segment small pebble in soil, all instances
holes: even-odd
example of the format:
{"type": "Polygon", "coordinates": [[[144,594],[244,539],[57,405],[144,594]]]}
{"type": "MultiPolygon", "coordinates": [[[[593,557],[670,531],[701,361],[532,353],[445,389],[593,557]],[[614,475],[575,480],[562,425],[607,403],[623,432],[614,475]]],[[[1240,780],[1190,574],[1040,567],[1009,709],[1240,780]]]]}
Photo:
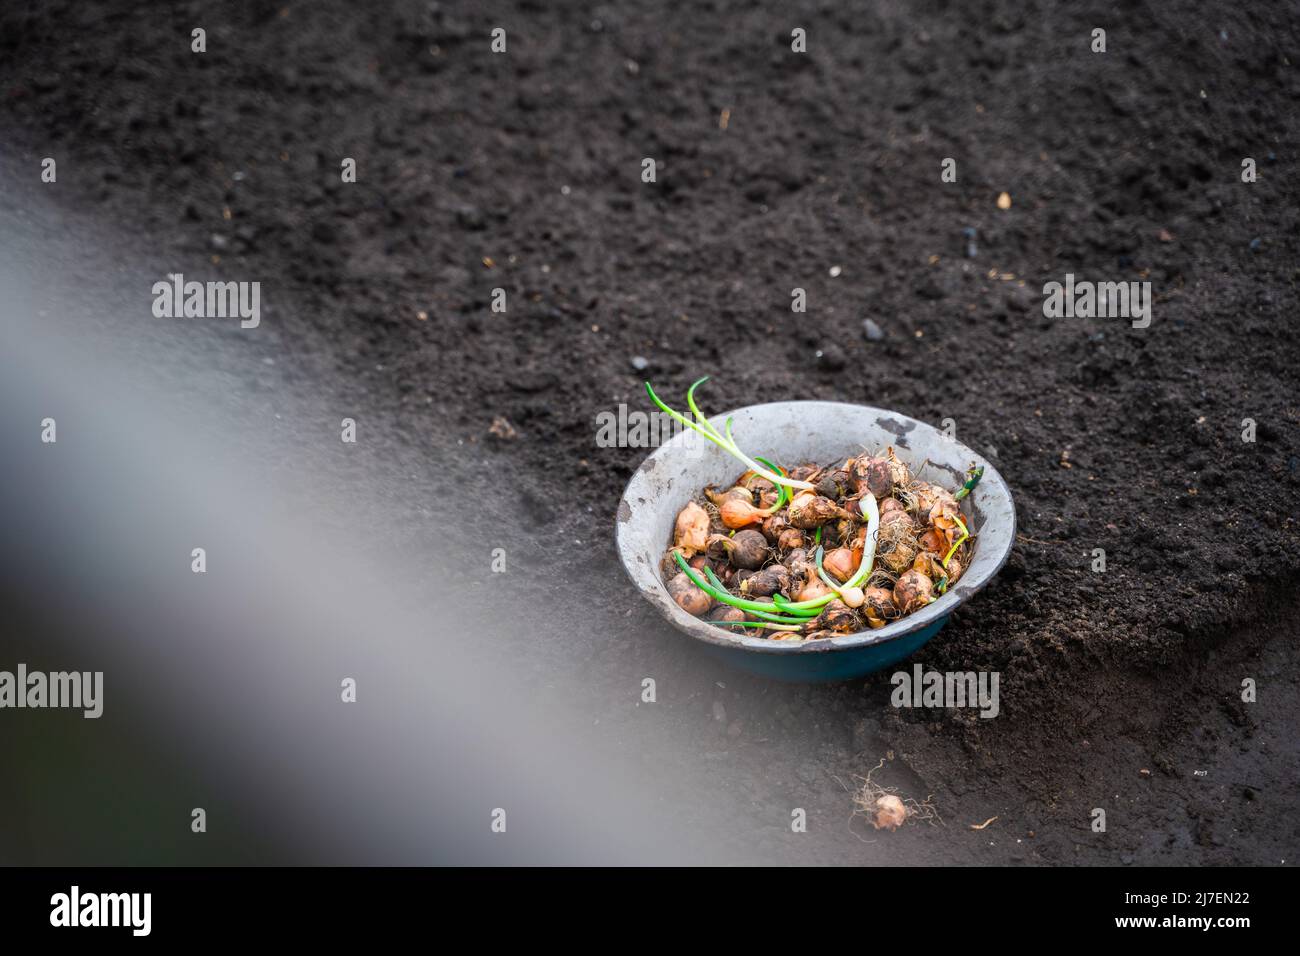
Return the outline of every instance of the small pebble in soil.
{"type": "Polygon", "coordinates": [[[976,243],[977,231],[975,227],[965,227],[963,230],[963,235],[966,240],[965,255],[968,258],[975,258],[977,254],[977,247],[976,243]]]}
{"type": "Polygon", "coordinates": [[[838,277],[842,272],[842,267],[838,265],[834,265],[828,270],[830,277],[838,277]]]}
{"type": "Polygon", "coordinates": [[[1258,252],[1262,246],[1262,240],[1257,237],[1251,240],[1248,247],[1254,252],[1258,252]]]}
{"type": "Polygon", "coordinates": [[[870,341],[880,341],[885,338],[885,334],[883,330],[874,320],[868,318],[863,321],[863,326],[865,337],[870,341]]]}
{"type": "Polygon", "coordinates": [[[844,369],[847,363],[843,350],[838,345],[830,344],[821,349],[816,351],[815,356],[818,366],[823,369],[834,372],[844,369]]]}
{"type": "Polygon", "coordinates": [[[630,363],[633,369],[638,372],[645,371],[649,366],[649,361],[643,357],[638,355],[631,358],[630,363]]]}

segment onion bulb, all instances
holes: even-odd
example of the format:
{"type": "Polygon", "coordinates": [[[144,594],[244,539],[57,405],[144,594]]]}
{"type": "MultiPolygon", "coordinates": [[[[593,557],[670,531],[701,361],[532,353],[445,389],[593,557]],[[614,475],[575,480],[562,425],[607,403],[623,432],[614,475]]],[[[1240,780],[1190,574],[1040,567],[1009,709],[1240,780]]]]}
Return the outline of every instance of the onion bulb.
{"type": "Polygon", "coordinates": [[[817,528],[833,518],[847,517],[846,513],[833,501],[825,497],[808,492],[801,492],[788,504],[788,519],[794,527],[809,530],[817,528]]]}
{"type": "Polygon", "coordinates": [[[839,633],[848,633],[857,629],[858,619],[855,611],[840,600],[836,599],[827,604],[819,617],[814,620],[810,626],[814,629],[824,629],[839,633]]]}
{"type": "Polygon", "coordinates": [[[709,595],[695,585],[684,572],[679,574],[669,582],[668,587],[669,594],[678,605],[688,613],[698,617],[709,610],[713,602],[709,595]]]}
{"type": "Polygon", "coordinates": [[[754,496],[748,489],[739,484],[719,493],[715,486],[706,486],[703,493],[714,505],[720,507],[726,500],[733,499],[744,501],[750,504],[754,503],[754,496]]]}
{"type": "Polygon", "coordinates": [[[837,499],[841,498],[851,489],[851,478],[848,472],[837,469],[830,469],[821,475],[816,483],[815,488],[818,493],[828,498],[837,499]]]}
{"type": "Polygon", "coordinates": [[[839,582],[847,581],[853,575],[856,568],[854,564],[851,548],[841,547],[830,550],[824,553],[822,565],[827,574],[839,582]]]}
{"type": "Polygon", "coordinates": [[[894,587],[893,594],[895,604],[903,614],[909,614],[929,604],[933,599],[933,585],[930,578],[913,568],[900,576],[894,587]]]}
{"type": "Polygon", "coordinates": [[[949,548],[954,544],[962,532],[961,527],[965,522],[955,501],[937,501],[930,513],[931,526],[940,532],[949,548]]]}
{"type": "Polygon", "coordinates": [[[893,488],[893,472],[887,458],[863,456],[854,462],[853,472],[859,492],[867,489],[878,499],[888,498],[893,488]]]}
{"type": "Polygon", "coordinates": [[[945,512],[959,512],[957,502],[953,494],[940,486],[932,483],[918,482],[909,489],[907,495],[914,507],[919,521],[923,524],[930,524],[932,510],[939,506],[945,512]]]}
{"type": "Polygon", "coordinates": [[[892,794],[886,794],[881,796],[876,800],[872,820],[874,827],[880,829],[895,830],[906,822],[908,815],[907,807],[900,798],[892,794]]]}
{"type": "Polygon", "coordinates": [[[739,530],[729,538],[724,538],[724,546],[728,552],[732,563],[738,568],[757,570],[768,560],[770,553],[766,538],[759,531],[752,529],[739,530]]]}
{"type": "Polygon", "coordinates": [[[676,519],[674,533],[674,545],[682,551],[686,558],[706,549],[709,526],[709,516],[703,507],[695,502],[690,502],[679,513],[676,519]]]}
{"type": "Polygon", "coordinates": [[[747,618],[745,613],[741,609],[725,604],[718,604],[708,615],[708,620],[713,621],[725,622],[732,624],[745,621],[747,618]]]}
{"type": "Polygon", "coordinates": [[[932,580],[937,580],[945,575],[945,570],[941,563],[939,555],[933,552],[923,552],[917,555],[912,565],[912,569],[918,571],[932,580]]]}
{"type": "Polygon", "coordinates": [[[789,570],[778,564],[773,564],[749,576],[742,583],[739,589],[744,596],[768,597],[775,593],[787,593],[790,587],[791,577],[789,570]]]}
{"type": "Polygon", "coordinates": [[[814,572],[795,597],[797,602],[804,602],[818,600],[831,593],[830,589],[816,576],[814,572]]]}
{"type": "Polygon", "coordinates": [[[858,587],[850,587],[839,590],[840,599],[846,605],[851,608],[857,609],[863,605],[865,598],[864,591],[858,587]]]}
{"type": "Polygon", "coordinates": [[[919,539],[918,544],[921,550],[937,552],[945,550],[945,539],[942,533],[932,527],[925,531],[919,539]]]}
{"type": "Polygon", "coordinates": [[[895,488],[905,488],[912,483],[912,476],[906,464],[895,455],[893,447],[888,447],[886,455],[895,488]]]}
{"type": "Polygon", "coordinates": [[[724,525],[729,528],[736,529],[744,528],[762,521],[768,516],[767,511],[756,507],[750,503],[733,497],[724,500],[719,506],[719,515],[724,525]]]}
{"type": "Polygon", "coordinates": [[[774,514],[767,517],[762,521],[761,530],[769,542],[777,544],[782,533],[789,528],[789,523],[785,516],[780,514],[774,514]]]}
{"type": "Polygon", "coordinates": [[[786,552],[804,549],[807,543],[804,535],[800,530],[793,528],[787,528],[782,531],[777,540],[777,545],[779,551],[786,552]]]}
{"type": "Polygon", "coordinates": [[[894,602],[892,593],[888,588],[867,588],[864,592],[863,612],[869,626],[874,629],[884,627],[886,623],[898,616],[898,610],[894,602]]]}

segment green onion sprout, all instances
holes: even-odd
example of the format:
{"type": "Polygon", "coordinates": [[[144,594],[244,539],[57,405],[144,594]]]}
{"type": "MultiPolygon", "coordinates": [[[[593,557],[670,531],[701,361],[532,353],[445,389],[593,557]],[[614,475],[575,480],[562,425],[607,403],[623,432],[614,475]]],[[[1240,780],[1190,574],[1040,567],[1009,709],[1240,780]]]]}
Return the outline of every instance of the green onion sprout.
{"type": "Polygon", "coordinates": [[[679,552],[674,552],[674,559],[695,586],[718,601],[775,622],[785,624],[802,624],[799,619],[783,618],[770,612],[775,605],[736,597],[728,592],[709,568],[706,572],[718,586],[706,581],[697,574],[684,559],[679,552]]]}
{"type": "Polygon", "coordinates": [[[942,560],[941,565],[946,569],[949,561],[962,544],[969,539],[970,535],[965,524],[960,517],[955,517],[954,519],[961,530],[961,534],[942,560]]]}
{"type": "Polygon", "coordinates": [[[728,423],[728,436],[721,435],[708,421],[695,403],[694,392],[697,387],[708,379],[706,377],[695,381],[688,391],[688,406],[699,422],[693,421],[665,404],[657,395],[649,382],[645,383],[647,393],[655,405],[675,420],[695,431],[744,463],[748,468],[775,485],[810,490],[814,487],[811,483],[788,478],[777,471],[770,471],[740,450],[729,436],[730,428],[728,423]]]}
{"type": "Polygon", "coordinates": [[[968,471],[968,477],[962,488],[955,493],[954,498],[958,501],[969,494],[979,482],[984,473],[984,466],[973,466],[968,471]]]}

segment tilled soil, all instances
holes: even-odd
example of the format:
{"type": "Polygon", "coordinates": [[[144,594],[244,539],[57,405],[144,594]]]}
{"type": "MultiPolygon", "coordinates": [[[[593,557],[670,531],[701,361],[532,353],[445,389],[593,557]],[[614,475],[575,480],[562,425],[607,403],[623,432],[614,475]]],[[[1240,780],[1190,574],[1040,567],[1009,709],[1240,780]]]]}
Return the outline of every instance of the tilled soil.
{"type": "MultiPolygon", "coordinates": [[[[707,1],[555,9],[538,3],[257,5],[222,13],[192,2],[162,15],[125,4],[50,3],[0,12],[0,73],[11,170],[38,177],[41,157],[59,158],[53,200],[121,230],[161,272],[264,282],[264,324],[247,338],[250,357],[274,354],[286,385],[306,394],[321,382],[360,409],[380,457],[421,471],[412,493],[452,488],[482,505],[459,509],[451,539],[502,543],[513,553],[512,600],[546,609],[545,621],[499,639],[539,673],[581,678],[578,698],[620,749],[693,774],[682,817],[735,832],[736,858],[819,862],[1280,863],[1300,850],[1295,511],[1300,465],[1293,331],[1300,257],[1295,155],[1297,6],[1174,3],[1085,8],[1006,2],[896,2],[850,11],[830,3],[737,12],[707,1]],[[996,462],[1017,500],[1018,545],[1006,568],[918,657],[928,669],[1000,671],[1001,716],[889,708],[888,675],[837,686],[779,686],[725,670],[651,615],[618,570],[611,529],[620,491],[646,450],[596,446],[596,415],[622,404],[644,411],[643,379],[672,397],[705,373],[709,410],[780,399],[859,401],[956,428],[957,437],[996,462]],[[1151,281],[1153,320],[1044,318],[1042,286],[1069,274],[1098,281],[1151,281]],[[885,757],[878,779],[938,808],[946,824],[884,837],[850,820],[849,787],[885,757]],[[662,709],[652,722],[630,705],[644,675],[656,676],[662,709]],[[788,831],[794,805],[822,824],[800,840],[788,831]],[[207,29],[207,53],[190,52],[193,27],[207,29]],[[343,157],[357,160],[357,183],[339,181],[343,157]],[[808,53],[790,51],[792,28],[807,30],[808,53]],[[489,51],[495,26],[507,29],[507,53],[489,51]],[[1093,28],[1107,29],[1107,53],[1090,51],[1093,28]],[[807,290],[807,314],[791,312],[792,289],[807,290]],[[1107,809],[1108,832],[1092,832],[1092,809],[1107,809]],[[1259,703],[1241,702],[1244,678],[1258,684],[1259,703]],[[957,182],[940,181],[944,158],[957,159],[957,182]],[[1258,181],[1241,182],[1245,157],[1256,160],[1258,181]],[[645,157],[656,159],[657,182],[641,181],[645,157]],[[495,288],[506,290],[507,312],[491,311],[495,288]]],[[[398,501],[373,519],[414,555],[423,545],[398,501]]]]}

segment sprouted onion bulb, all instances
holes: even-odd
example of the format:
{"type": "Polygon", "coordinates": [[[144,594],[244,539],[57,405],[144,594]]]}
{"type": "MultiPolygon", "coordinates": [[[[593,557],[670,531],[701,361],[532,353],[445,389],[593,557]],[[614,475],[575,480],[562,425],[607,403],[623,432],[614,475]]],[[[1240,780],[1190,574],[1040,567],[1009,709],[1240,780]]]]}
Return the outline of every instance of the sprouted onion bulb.
{"type": "Polygon", "coordinates": [[[751,503],[738,497],[726,497],[718,507],[720,517],[723,524],[729,529],[740,529],[762,521],[769,516],[768,510],[756,507],[751,503]]]}
{"type": "Polygon", "coordinates": [[[849,607],[856,609],[862,607],[865,599],[865,595],[863,589],[856,587],[848,587],[839,590],[840,600],[849,607]]]}

